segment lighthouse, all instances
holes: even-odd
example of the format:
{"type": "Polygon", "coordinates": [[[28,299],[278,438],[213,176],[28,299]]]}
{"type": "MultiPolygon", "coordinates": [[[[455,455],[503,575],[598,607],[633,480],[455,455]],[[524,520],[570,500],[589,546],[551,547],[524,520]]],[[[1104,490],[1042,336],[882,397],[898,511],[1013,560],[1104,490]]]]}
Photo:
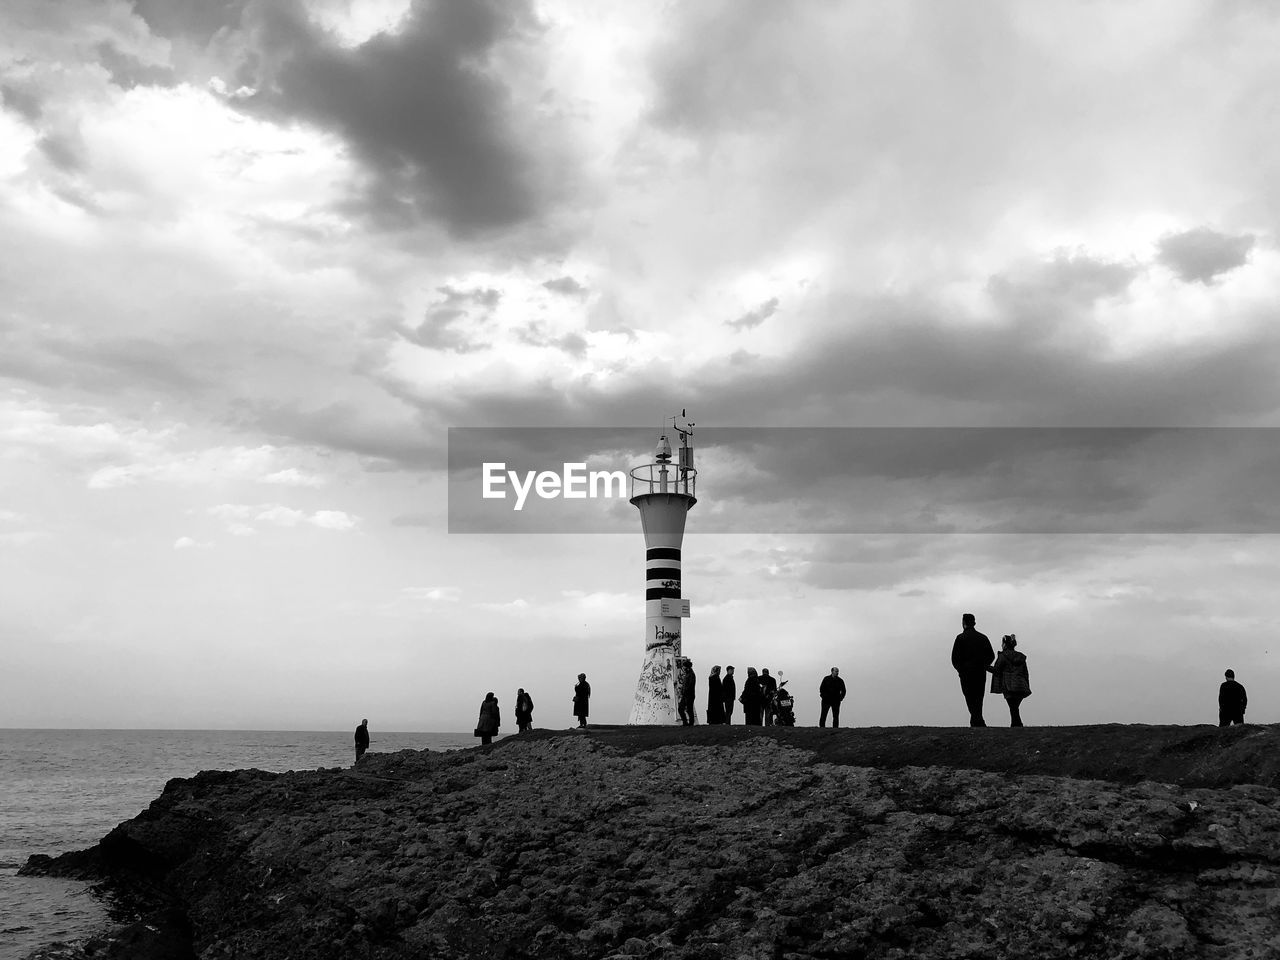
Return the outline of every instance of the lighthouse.
{"type": "Polygon", "coordinates": [[[692,422],[683,426],[673,417],[672,429],[679,439],[678,461],[672,463],[672,448],[665,431],[659,438],[653,462],[631,469],[631,503],[639,509],[646,553],[644,657],[629,719],[629,724],[675,724],[682,677],[676,668],[682,661],[682,621],[689,616],[689,602],[681,597],[681,549],[687,513],[695,505],[696,470],[693,465],[692,422]]]}

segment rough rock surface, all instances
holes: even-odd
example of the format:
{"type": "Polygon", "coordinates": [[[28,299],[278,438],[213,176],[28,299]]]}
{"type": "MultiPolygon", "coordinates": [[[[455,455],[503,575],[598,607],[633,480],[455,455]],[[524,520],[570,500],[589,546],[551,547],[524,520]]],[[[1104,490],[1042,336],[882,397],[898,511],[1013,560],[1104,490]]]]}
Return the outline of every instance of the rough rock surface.
{"type": "Polygon", "coordinates": [[[457,753],[368,754],[356,769],[284,774],[242,771],[172,781],[148,810],[117,828],[92,850],[29,864],[28,870],[98,878],[144,916],[160,943],[99,941],[81,956],[253,958],[740,958],[1259,958],[1280,956],[1280,728],[1235,729],[1146,727],[1003,730],[784,730],[729,728],[626,729],[528,735],[457,753]],[[1158,758],[1182,758],[1185,786],[1141,778],[1125,739],[1151,743],[1152,765],[1170,778],[1158,758]],[[1028,767],[1072,766],[1073,755],[1112,771],[1112,781],[1023,772],[1028,767]],[[872,766],[863,755],[893,754],[872,766]]]}

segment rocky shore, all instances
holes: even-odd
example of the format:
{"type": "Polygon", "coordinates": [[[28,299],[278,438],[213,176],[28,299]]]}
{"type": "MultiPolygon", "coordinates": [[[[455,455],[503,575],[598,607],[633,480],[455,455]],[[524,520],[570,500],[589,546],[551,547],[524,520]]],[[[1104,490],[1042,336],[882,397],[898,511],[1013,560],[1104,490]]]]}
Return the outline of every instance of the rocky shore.
{"type": "Polygon", "coordinates": [[[109,937],[35,956],[297,960],[328,958],[773,958],[1259,958],[1280,956],[1280,727],[1095,726],[1034,729],[879,728],[839,730],[714,727],[541,731],[465,751],[368,754],[357,768],[290,773],[210,772],[171,782],[149,808],[86,851],[29,863],[26,872],[93,879],[140,920],[109,937]]]}

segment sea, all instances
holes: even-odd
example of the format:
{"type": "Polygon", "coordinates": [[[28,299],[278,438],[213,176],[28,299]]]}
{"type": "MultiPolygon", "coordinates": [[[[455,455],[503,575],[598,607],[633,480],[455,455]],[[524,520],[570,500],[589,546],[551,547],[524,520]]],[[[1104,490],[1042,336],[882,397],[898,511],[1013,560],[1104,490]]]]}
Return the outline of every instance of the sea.
{"type": "MultiPolygon", "coordinates": [[[[0,729],[0,960],[21,960],[37,949],[56,943],[75,943],[111,926],[106,907],[83,882],[17,876],[17,871],[33,853],[53,855],[90,847],[119,823],[143,811],[172,778],[189,777],[203,770],[257,769],[276,772],[350,766],[354,759],[353,732],[118,730],[44,730],[0,729]]],[[[474,747],[477,741],[468,733],[388,733],[372,730],[370,752],[393,752],[404,749],[453,750],[474,747]]]]}

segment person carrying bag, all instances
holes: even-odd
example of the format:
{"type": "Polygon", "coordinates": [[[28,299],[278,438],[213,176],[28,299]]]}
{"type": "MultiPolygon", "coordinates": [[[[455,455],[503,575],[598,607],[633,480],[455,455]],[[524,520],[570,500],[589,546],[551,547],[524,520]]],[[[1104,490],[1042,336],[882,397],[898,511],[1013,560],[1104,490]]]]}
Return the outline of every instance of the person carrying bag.
{"type": "Polygon", "coordinates": [[[1010,634],[1002,637],[1002,648],[994,663],[987,668],[992,674],[990,692],[1003,694],[1010,711],[1011,727],[1024,727],[1020,714],[1020,703],[1031,694],[1026,656],[1016,649],[1016,635],[1010,634]]]}

